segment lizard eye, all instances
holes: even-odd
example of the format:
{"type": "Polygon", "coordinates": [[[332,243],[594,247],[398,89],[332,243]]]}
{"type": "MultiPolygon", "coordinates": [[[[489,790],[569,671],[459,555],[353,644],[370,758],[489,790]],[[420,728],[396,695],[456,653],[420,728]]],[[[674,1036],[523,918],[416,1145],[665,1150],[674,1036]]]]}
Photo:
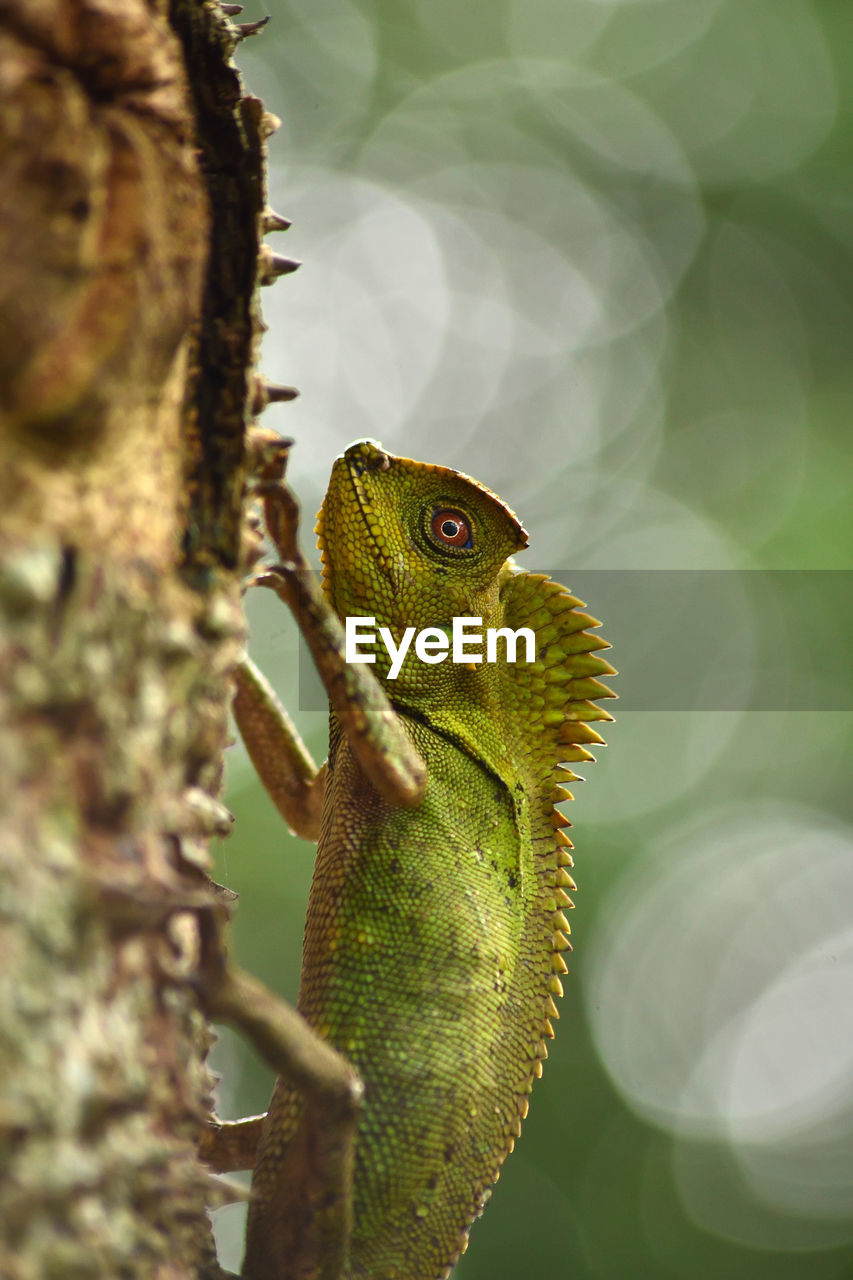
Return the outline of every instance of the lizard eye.
{"type": "Polygon", "coordinates": [[[473,542],[470,526],[466,517],[459,510],[442,508],[434,511],[431,521],[431,532],[436,541],[441,545],[453,548],[472,548],[473,542]]]}

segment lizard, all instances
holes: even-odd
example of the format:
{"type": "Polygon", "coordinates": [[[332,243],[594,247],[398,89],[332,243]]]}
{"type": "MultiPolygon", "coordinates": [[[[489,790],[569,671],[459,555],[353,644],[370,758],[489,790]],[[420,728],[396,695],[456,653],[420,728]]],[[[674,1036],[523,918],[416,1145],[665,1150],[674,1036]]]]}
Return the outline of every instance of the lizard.
{"type": "Polygon", "coordinates": [[[295,500],[277,482],[265,486],[267,522],[284,564],[259,576],[294,607],[328,688],[331,702],[328,762],[317,772],[261,676],[249,664],[240,672],[234,716],[263,780],[291,827],[319,841],[308,908],[298,1009],[314,1032],[344,1055],[364,1084],[363,1114],[339,1195],[305,1201],[306,1169],[321,1158],[304,1099],[291,1078],[279,1077],[267,1116],[248,1122],[255,1156],[243,1280],[282,1280],[318,1275],[353,1280],[437,1280],[450,1274],[521,1130],[534,1080],[542,1074],[567,965],[572,857],[559,802],[570,799],[571,764],[594,759],[588,747],[604,742],[592,723],[613,718],[595,703],[614,694],[598,678],[615,672],[599,651],[610,646],[592,631],[599,625],[567,589],[544,575],[518,570],[512,557],[529,543],[517,515],[486,487],[456,470],[392,455],[372,440],[353,443],[335,462],[316,528],[322,559],[322,592],[315,587],[295,544],[295,500]],[[479,619],[486,627],[533,630],[534,661],[427,663],[409,646],[392,681],[390,655],[378,646],[372,667],[343,662],[340,619],[368,616],[387,627],[397,646],[406,627],[449,633],[454,616],[479,619]],[[336,1221],[334,1261],[295,1261],[288,1215],[329,1214],[336,1221]]]}

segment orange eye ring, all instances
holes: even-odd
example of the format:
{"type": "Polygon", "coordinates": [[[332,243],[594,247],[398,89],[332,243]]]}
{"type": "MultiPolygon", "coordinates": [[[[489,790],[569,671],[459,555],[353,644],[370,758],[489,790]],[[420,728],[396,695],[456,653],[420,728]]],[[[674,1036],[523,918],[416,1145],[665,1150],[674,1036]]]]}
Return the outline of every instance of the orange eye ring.
{"type": "Polygon", "coordinates": [[[470,549],[473,544],[471,530],[467,517],[460,511],[450,508],[440,508],[433,513],[431,521],[431,533],[438,544],[452,548],[463,548],[470,549]]]}

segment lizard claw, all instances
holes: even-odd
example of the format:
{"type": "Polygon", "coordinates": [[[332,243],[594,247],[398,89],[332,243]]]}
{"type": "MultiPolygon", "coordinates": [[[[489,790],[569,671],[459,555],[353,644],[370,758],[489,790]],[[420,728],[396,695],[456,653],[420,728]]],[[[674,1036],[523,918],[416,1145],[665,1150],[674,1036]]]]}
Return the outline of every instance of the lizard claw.
{"type": "Polygon", "coordinates": [[[256,493],[263,501],[266,526],[270,537],[283,562],[300,566],[305,564],[297,542],[300,507],[292,491],[280,480],[264,480],[257,486],[256,493]]]}

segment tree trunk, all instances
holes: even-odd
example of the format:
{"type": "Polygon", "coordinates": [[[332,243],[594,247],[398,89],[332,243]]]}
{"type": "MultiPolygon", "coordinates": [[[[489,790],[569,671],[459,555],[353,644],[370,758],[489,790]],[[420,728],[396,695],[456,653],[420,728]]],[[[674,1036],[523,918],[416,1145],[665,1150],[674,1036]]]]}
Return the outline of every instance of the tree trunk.
{"type": "Polygon", "coordinates": [[[205,933],[222,914],[221,897],[208,881],[208,839],[228,821],[218,802],[230,675],[243,641],[241,519],[246,475],[245,404],[264,397],[251,372],[258,328],[254,300],[263,209],[262,140],[270,121],[257,101],[243,96],[229,60],[236,38],[215,4],[197,0],[48,0],[0,0],[0,121],[3,183],[0,194],[0,771],[0,1276],[7,1280],[155,1277],[160,1280],[217,1274],[205,1206],[211,1188],[194,1150],[210,1104],[211,1078],[204,1060],[211,1039],[200,1003],[205,933]]]}

